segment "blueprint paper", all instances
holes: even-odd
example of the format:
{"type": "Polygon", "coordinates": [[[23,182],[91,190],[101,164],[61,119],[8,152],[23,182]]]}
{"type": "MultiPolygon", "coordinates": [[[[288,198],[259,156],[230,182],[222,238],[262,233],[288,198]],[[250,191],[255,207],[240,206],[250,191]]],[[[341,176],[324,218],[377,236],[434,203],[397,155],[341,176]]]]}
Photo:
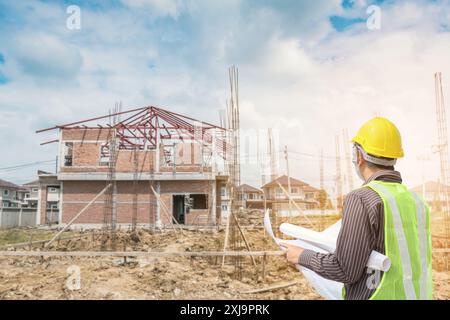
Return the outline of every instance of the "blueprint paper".
{"type": "MultiPolygon", "coordinates": [[[[292,224],[284,223],[280,225],[280,231],[287,235],[310,243],[330,253],[334,252],[336,248],[337,237],[341,226],[341,220],[340,220],[322,232],[318,232],[292,224]]],[[[390,261],[388,257],[376,251],[372,251],[367,263],[367,267],[373,269],[385,272],[390,268],[390,261]]]]}
{"type": "MultiPolygon", "coordinates": [[[[298,246],[310,250],[321,253],[331,253],[335,251],[337,238],[341,225],[341,220],[340,220],[322,232],[318,232],[305,228],[285,223],[280,226],[280,231],[296,239],[294,240],[285,240],[275,237],[271,224],[268,209],[264,216],[264,226],[267,232],[278,245],[287,244],[298,246]]],[[[297,269],[303,273],[305,277],[309,282],[322,297],[332,300],[342,300],[342,294],[343,284],[338,282],[323,278],[311,270],[301,266],[297,265],[297,269]]],[[[385,271],[389,270],[390,264],[389,258],[373,250],[366,267],[370,268],[385,271]]]]}

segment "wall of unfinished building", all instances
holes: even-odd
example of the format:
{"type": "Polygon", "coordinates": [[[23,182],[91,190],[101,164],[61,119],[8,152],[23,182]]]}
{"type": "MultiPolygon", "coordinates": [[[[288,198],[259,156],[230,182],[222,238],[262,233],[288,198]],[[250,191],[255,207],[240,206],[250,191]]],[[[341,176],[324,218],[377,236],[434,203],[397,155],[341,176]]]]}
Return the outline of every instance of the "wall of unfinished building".
{"type": "MultiPolygon", "coordinates": [[[[66,224],[95,197],[106,185],[106,181],[89,180],[89,173],[96,172],[109,172],[108,166],[101,163],[101,146],[108,141],[109,129],[67,129],[61,130],[60,151],[60,173],[87,173],[86,177],[81,180],[62,180],[61,223],[66,224]],[[70,166],[65,165],[65,143],[70,143],[72,150],[72,160],[70,166]]],[[[207,194],[207,209],[191,209],[185,216],[185,225],[200,225],[215,224],[220,214],[220,192],[221,184],[214,180],[193,180],[179,181],[174,175],[173,180],[159,180],[161,200],[165,204],[158,207],[158,202],[150,188],[150,182],[141,180],[137,182],[137,223],[154,225],[157,221],[158,212],[162,225],[170,225],[173,213],[173,195],[207,194]]],[[[165,174],[210,172],[211,168],[202,166],[201,152],[198,145],[188,142],[182,142],[175,146],[171,166],[164,165],[165,160],[163,150],[149,150],[137,152],[138,161],[137,172],[149,172],[165,174]]],[[[117,194],[116,198],[117,224],[132,224],[133,204],[135,190],[133,180],[117,181],[117,194]]],[[[105,208],[105,194],[93,204],[77,219],[76,224],[85,225],[100,225],[104,224],[105,208]]],[[[135,171],[133,150],[118,150],[115,173],[131,173],[135,171]]]]}
{"type": "MultiPolygon", "coordinates": [[[[60,172],[107,172],[109,167],[105,164],[101,164],[101,146],[108,142],[109,133],[109,129],[65,129],[61,131],[61,141],[59,155],[60,159],[60,172]],[[67,148],[65,144],[70,143],[72,148],[72,162],[70,166],[64,165],[67,148]]],[[[173,158],[171,165],[165,165],[164,151],[161,147],[159,151],[153,150],[140,150],[137,152],[138,164],[138,172],[211,172],[211,166],[202,166],[201,148],[199,144],[188,142],[181,142],[175,145],[173,158]],[[159,167],[156,169],[157,163],[157,152],[159,156],[159,167]]],[[[135,171],[134,162],[134,154],[133,150],[119,150],[117,154],[116,167],[116,172],[121,172],[130,173],[135,171]]]]}
{"type": "MultiPolygon", "coordinates": [[[[160,188],[161,200],[168,210],[164,210],[162,205],[160,205],[160,217],[162,225],[170,225],[173,212],[173,196],[187,194],[206,194],[208,198],[208,209],[192,209],[185,215],[185,225],[207,225],[216,223],[216,217],[213,215],[212,206],[218,202],[213,200],[214,193],[212,188],[216,188],[215,195],[220,194],[217,189],[217,185],[215,181],[160,181],[160,188]]],[[[62,210],[62,223],[64,224],[68,222],[94,198],[107,184],[103,181],[63,181],[62,210]]],[[[138,181],[137,214],[137,223],[154,225],[156,221],[158,206],[157,201],[150,188],[150,183],[147,181],[138,181]]],[[[117,188],[116,204],[117,212],[117,223],[126,225],[131,224],[132,220],[134,191],[134,186],[132,181],[117,181],[117,188]]],[[[93,204],[77,219],[76,224],[104,224],[105,195],[103,195],[93,204]]]]}
{"type": "MultiPolygon", "coordinates": [[[[62,130],[62,138],[60,154],[61,159],[60,166],[60,172],[106,172],[109,170],[107,165],[100,164],[101,146],[107,142],[109,133],[107,129],[71,129],[69,130],[62,130]],[[66,147],[65,146],[66,143],[72,143],[72,164],[69,166],[64,165],[64,160],[66,147]]],[[[116,166],[116,172],[134,172],[134,155],[132,150],[120,150],[117,155],[116,166]]],[[[156,154],[155,150],[137,151],[138,167],[138,171],[143,172],[150,172],[154,171],[156,154]]]]}

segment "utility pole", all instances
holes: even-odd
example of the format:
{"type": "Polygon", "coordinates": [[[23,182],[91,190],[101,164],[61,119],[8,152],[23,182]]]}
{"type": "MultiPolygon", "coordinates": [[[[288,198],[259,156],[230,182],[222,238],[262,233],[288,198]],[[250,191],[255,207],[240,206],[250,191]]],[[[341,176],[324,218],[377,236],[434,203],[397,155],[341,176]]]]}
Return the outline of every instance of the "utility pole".
{"type": "Polygon", "coordinates": [[[268,128],[268,146],[270,158],[270,181],[271,181],[275,180],[278,176],[276,161],[275,149],[273,137],[273,133],[272,128],[268,128]]]}
{"type": "Polygon", "coordinates": [[[285,154],[286,168],[288,180],[288,184],[289,206],[289,217],[291,217],[292,206],[291,197],[291,183],[289,169],[288,153],[288,149],[286,144],[285,146],[284,153],[285,154]]]}
{"type": "Polygon", "coordinates": [[[427,155],[421,155],[416,158],[421,161],[422,173],[422,196],[424,200],[425,198],[426,192],[425,187],[426,189],[425,182],[426,184],[425,177],[425,161],[431,160],[429,159],[431,158],[427,155]]]}
{"type": "Polygon", "coordinates": [[[323,229],[324,211],[326,203],[326,196],[324,188],[324,168],[323,153],[323,149],[321,149],[320,156],[320,184],[321,196],[319,199],[320,203],[319,203],[321,211],[320,228],[323,229]],[[325,200],[323,200],[323,196],[325,195],[325,200]],[[325,203],[322,202],[325,201],[325,203]]]}
{"type": "Polygon", "coordinates": [[[258,173],[261,180],[260,179],[260,184],[262,187],[265,183],[264,175],[264,171],[262,169],[261,162],[260,147],[259,145],[260,141],[259,132],[259,128],[256,132],[256,161],[258,173]]]}
{"type": "Polygon", "coordinates": [[[348,135],[348,131],[347,129],[343,129],[344,148],[345,154],[346,167],[347,171],[347,176],[348,192],[350,192],[354,189],[354,185],[352,167],[350,155],[350,145],[348,135]]]}
{"type": "Polygon", "coordinates": [[[337,134],[335,139],[336,145],[336,189],[337,193],[336,198],[336,205],[338,210],[342,210],[342,186],[341,165],[340,150],[339,141],[339,137],[337,134]]]}

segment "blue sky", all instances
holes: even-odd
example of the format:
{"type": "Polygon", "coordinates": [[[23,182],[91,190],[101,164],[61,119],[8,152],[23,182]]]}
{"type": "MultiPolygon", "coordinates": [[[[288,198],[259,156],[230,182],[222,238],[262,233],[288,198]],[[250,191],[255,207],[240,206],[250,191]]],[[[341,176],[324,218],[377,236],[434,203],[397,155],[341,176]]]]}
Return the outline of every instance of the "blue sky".
{"type": "MultiPolygon", "coordinates": [[[[421,181],[417,157],[423,153],[429,154],[432,160],[426,163],[426,171],[436,173],[435,157],[430,150],[436,138],[433,104],[433,73],[438,70],[450,76],[448,58],[450,51],[449,31],[450,1],[396,1],[336,0],[300,1],[238,0],[216,1],[196,0],[38,1],[0,1],[0,115],[4,120],[0,126],[0,144],[10,150],[0,158],[0,178],[21,182],[33,179],[38,166],[19,171],[2,172],[1,168],[23,163],[53,159],[56,146],[38,146],[41,141],[54,138],[50,135],[37,135],[33,132],[40,128],[107,113],[117,100],[127,107],[158,105],[208,121],[217,123],[219,110],[224,108],[228,95],[227,68],[234,63],[239,67],[242,116],[242,127],[248,131],[273,127],[280,134],[280,151],[285,143],[298,154],[292,158],[292,170],[297,177],[318,186],[318,159],[300,154],[318,154],[321,147],[330,158],[326,165],[327,182],[332,190],[334,170],[334,138],[346,127],[351,134],[364,121],[376,114],[382,114],[396,121],[404,132],[414,137],[414,142],[405,145],[410,158],[399,164],[413,185],[421,181]],[[81,8],[81,30],[69,30],[66,26],[66,7],[74,3],[81,8]],[[367,17],[366,8],[373,4],[378,5],[382,12],[381,30],[369,30],[366,25],[367,17]],[[414,130],[424,122],[429,123],[421,136],[414,130]]],[[[260,183],[257,171],[250,165],[244,169],[245,181],[256,186],[260,183]]],[[[285,170],[280,159],[280,174],[285,170]]],[[[40,168],[52,170],[52,165],[40,168]]]]}

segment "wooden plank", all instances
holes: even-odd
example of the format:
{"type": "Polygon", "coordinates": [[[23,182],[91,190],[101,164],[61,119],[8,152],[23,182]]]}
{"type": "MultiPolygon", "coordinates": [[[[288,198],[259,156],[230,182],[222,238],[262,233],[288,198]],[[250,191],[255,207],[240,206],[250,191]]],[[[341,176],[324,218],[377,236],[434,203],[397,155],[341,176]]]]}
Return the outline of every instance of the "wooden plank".
{"type": "MultiPolygon", "coordinates": [[[[23,242],[21,243],[13,243],[0,246],[0,250],[10,248],[17,248],[29,246],[31,244],[28,242],[23,242]]],[[[89,233],[83,233],[83,234],[72,236],[60,238],[58,239],[62,241],[67,240],[80,239],[83,237],[88,236],[91,234],[89,233]]],[[[46,243],[50,240],[39,240],[31,242],[32,247],[33,246],[41,244],[41,245],[46,243]]]]}
{"type": "MultiPolygon", "coordinates": [[[[224,242],[223,251],[225,253],[227,249],[228,244],[229,232],[230,226],[230,222],[231,208],[230,206],[230,210],[227,216],[226,226],[224,242]]],[[[225,255],[223,255],[222,260],[222,262],[221,267],[223,268],[225,264],[225,255]]]]}
{"type": "Polygon", "coordinates": [[[243,292],[240,293],[244,294],[262,293],[264,292],[276,290],[281,289],[298,284],[298,282],[299,281],[295,280],[287,283],[279,283],[275,285],[263,288],[251,290],[243,292]]]}
{"type": "Polygon", "coordinates": [[[46,248],[52,243],[66,230],[82,215],[97,199],[107,191],[110,186],[111,188],[111,184],[108,184],[105,188],[92,199],[76,216],[63,228],[48,242],[44,245],[44,248],[46,248]]]}
{"type": "Polygon", "coordinates": [[[192,257],[231,256],[281,256],[285,255],[285,251],[254,251],[250,252],[246,251],[229,251],[225,252],[221,251],[209,251],[187,252],[176,252],[172,251],[162,252],[154,252],[132,251],[128,252],[122,251],[121,252],[115,251],[74,251],[70,252],[64,251],[0,251],[0,256],[9,257],[192,257]]]}
{"type": "MultiPolygon", "coordinates": [[[[235,221],[239,231],[240,232],[245,244],[248,251],[252,251],[251,250],[250,246],[242,229],[235,214],[233,212],[232,215],[235,221]]],[[[255,267],[257,266],[256,263],[256,262],[253,256],[251,256],[252,262],[255,267]]]]}
{"type": "Polygon", "coordinates": [[[165,204],[162,200],[160,194],[158,194],[151,184],[150,187],[156,198],[158,202],[161,206],[162,210],[166,216],[166,217],[172,224],[173,226],[172,219],[179,228],[179,231],[183,236],[184,234],[181,226],[175,218],[169,211],[165,204]]]}

